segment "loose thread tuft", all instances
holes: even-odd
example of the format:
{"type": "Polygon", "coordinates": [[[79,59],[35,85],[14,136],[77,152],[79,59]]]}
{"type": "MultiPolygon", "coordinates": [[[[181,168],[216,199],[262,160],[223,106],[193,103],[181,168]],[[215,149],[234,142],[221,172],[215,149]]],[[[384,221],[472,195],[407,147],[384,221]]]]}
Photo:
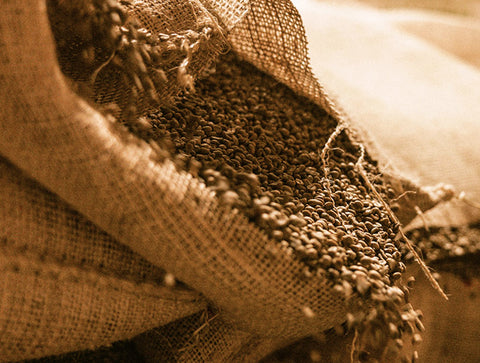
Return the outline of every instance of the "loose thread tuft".
{"type": "Polygon", "coordinates": [[[320,154],[320,157],[322,161],[326,184],[326,188],[329,194],[330,199],[333,205],[333,210],[336,212],[337,216],[342,224],[343,226],[343,220],[340,215],[336,207],[336,203],[332,196],[333,194],[331,187],[330,180],[328,179],[329,171],[328,162],[329,164],[329,156],[328,152],[332,149],[331,146],[336,139],[340,134],[346,127],[344,123],[339,123],[336,127],[334,131],[329,137],[322,150],[320,154]]]}
{"type": "Polygon", "coordinates": [[[424,226],[424,229],[428,232],[430,232],[430,229],[427,221],[424,214],[420,208],[419,206],[415,205],[415,210],[420,219],[421,219],[424,226]]]}
{"type": "Polygon", "coordinates": [[[408,190],[402,193],[397,197],[391,200],[391,203],[393,203],[397,202],[401,199],[405,197],[406,195],[410,194],[414,194],[418,193],[416,191],[408,190]]]}
{"type": "Polygon", "coordinates": [[[461,191],[457,197],[457,199],[474,208],[479,209],[480,209],[480,203],[475,202],[466,198],[466,193],[462,191],[462,193],[461,191]]]}
{"type": "Polygon", "coordinates": [[[439,292],[442,297],[446,300],[450,300],[433,276],[424,262],[415,250],[410,240],[406,236],[404,232],[398,219],[384,199],[379,193],[369,179],[361,162],[364,157],[365,153],[365,149],[363,145],[357,143],[357,146],[361,149],[361,154],[356,164],[357,170],[369,188],[382,204],[391,218],[399,227],[399,234],[401,239],[406,245],[409,250],[413,255],[416,261],[419,265],[434,289],[439,292]]]}
{"type": "Polygon", "coordinates": [[[350,352],[350,362],[353,363],[354,363],[355,357],[355,353],[357,350],[357,345],[358,335],[358,331],[359,330],[355,329],[354,336],[352,342],[352,346],[350,352]]]}

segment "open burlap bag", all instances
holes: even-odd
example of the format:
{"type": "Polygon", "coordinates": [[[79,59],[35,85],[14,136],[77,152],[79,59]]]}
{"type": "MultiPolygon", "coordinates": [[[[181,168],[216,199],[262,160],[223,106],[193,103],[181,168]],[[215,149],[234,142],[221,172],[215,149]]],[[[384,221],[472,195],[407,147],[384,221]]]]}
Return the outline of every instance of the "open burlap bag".
{"type": "MultiPolygon", "coordinates": [[[[220,205],[201,180],[177,168],[169,158],[160,162],[156,151],[108,120],[89,102],[77,95],[81,81],[67,82],[59,67],[45,1],[5,1],[0,16],[0,153],[7,160],[2,161],[0,231],[2,239],[1,265],[3,270],[0,313],[0,350],[2,360],[18,360],[101,346],[117,340],[129,338],[157,326],[164,327],[138,338],[139,349],[147,351],[153,345],[156,352],[166,353],[166,345],[176,346],[173,359],[192,361],[252,361],[291,340],[323,331],[346,320],[344,300],[333,293],[331,283],[317,275],[307,280],[301,277],[302,264],[281,253],[261,230],[236,211],[220,205]],[[163,270],[167,271],[199,293],[162,285],[163,270]],[[205,312],[206,301],[216,308],[213,317],[205,312]]],[[[290,1],[192,1],[128,1],[127,8],[145,26],[167,34],[179,33],[192,27],[192,19],[200,18],[219,35],[202,45],[192,60],[191,77],[197,77],[228,44],[242,57],[324,108],[340,123],[347,122],[319,85],[310,71],[301,19],[290,1]]],[[[400,216],[405,223],[415,215],[414,205],[428,210],[444,196],[417,189],[416,199],[407,198],[400,216]]],[[[96,91],[101,101],[109,98],[121,104],[123,93],[116,88],[115,75],[106,78],[96,91]]],[[[416,188],[407,182],[392,179],[400,194],[404,188],[416,188]]],[[[181,87],[174,83],[167,85],[165,96],[176,93],[181,87]]]]}

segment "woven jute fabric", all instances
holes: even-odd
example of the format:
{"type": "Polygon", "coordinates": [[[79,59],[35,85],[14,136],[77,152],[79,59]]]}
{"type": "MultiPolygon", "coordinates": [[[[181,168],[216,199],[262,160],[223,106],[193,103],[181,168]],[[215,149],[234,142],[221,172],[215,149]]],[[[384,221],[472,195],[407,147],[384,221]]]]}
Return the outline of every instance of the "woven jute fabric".
{"type": "Polygon", "coordinates": [[[0,214],[1,226],[0,249],[0,267],[2,274],[0,290],[0,333],[0,348],[2,361],[39,357],[84,349],[94,349],[118,340],[131,338],[151,328],[161,325],[206,308],[204,300],[196,293],[180,287],[167,287],[164,283],[164,271],[151,264],[124,245],[120,244],[74,211],[56,196],[50,193],[3,159],[0,162],[0,214]]]}
{"type": "Polygon", "coordinates": [[[257,361],[263,357],[265,353],[273,351],[282,345],[283,340],[262,337],[240,330],[234,325],[224,321],[218,314],[214,314],[203,311],[159,328],[144,333],[133,339],[136,349],[140,352],[147,362],[178,362],[222,361],[231,362],[250,362],[257,361]]]}
{"type": "MultiPolygon", "coordinates": [[[[180,342],[174,358],[189,361],[251,361],[288,341],[322,331],[342,322],[346,313],[343,299],[333,294],[331,283],[315,275],[307,281],[301,276],[302,264],[279,251],[277,245],[238,211],[219,205],[214,195],[198,178],[178,169],[170,159],[159,161],[154,150],[107,119],[93,106],[73,92],[60,70],[48,18],[45,0],[4,1],[0,15],[0,153],[7,161],[2,161],[0,216],[2,282],[0,318],[0,351],[4,360],[17,360],[100,346],[136,335],[155,327],[161,327],[157,335],[180,342]],[[191,337],[182,333],[182,322],[171,322],[206,309],[206,300],[216,307],[219,315],[212,321],[194,321],[188,327],[207,324],[209,328],[195,329],[191,337]],[[162,286],[163,271],[167,271],[199,293],[180,288],[162,286]],[[304,314],[306,307],[313,314],[304,314]]],[[[240,56],[321,106],[340,122],[347,121],[316,81],[309,68],[304,34],[300,17],[290,1],[193,1],[133,1],[127,8],[143,25],[157,32],[174,33],[192,25],[192,11],[218,28],[240,56]]],[[[224,48],[215,38],[211,50],[208,46],[196,58],[198,72],[224,48]]],[[[418,191],[422,208],[429,208],[441,198],[418,191]]],[[[160,338],[156,351],[167,351],[160,338]]],[[[412,206],[403,221],[412,216],[412,206]]]]}

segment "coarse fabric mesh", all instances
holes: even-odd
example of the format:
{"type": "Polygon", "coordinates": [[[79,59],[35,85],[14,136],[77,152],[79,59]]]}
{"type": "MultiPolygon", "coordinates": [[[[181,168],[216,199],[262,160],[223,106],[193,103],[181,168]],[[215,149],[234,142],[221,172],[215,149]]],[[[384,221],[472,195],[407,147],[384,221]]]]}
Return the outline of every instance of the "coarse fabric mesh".
{"type": "Polygon", "coordinates": [[[1,313],[0,326],[1,335],[0,348],[2,361],[16,360],[20,358],[32,358],[84,349],[94,349],[118,340],[131,338],[151,328],[164,324],[205,308],[205,301],[196,293],[180,287],[171,288],[164,285],[164,271],[150,263],[124,245],[118,243],[69,207],[56,196],[50,193],[25,176],[2,158],[0,164],[0,192],[2,199],[0,206],[0,218],[2,225],[0,240],[0,268],[2,272],[0,308],[1,313]]]}
{"type": "MultiPolygon", "coordinates": [[[[3,1],[0,16],[0,153],[7,161],[2,161],[0,216],[2,283],[0,291],[0,352],[3,360],[20,360],[105,345],[115,341],[132,337],[154,327],[161,327],[139,342],[139,347],[153,340],[158,354],[168,354],[167,344],[175,346],[174,359],[189,361],[251,361],[292,340],[323,331],[343,321],[346,313],[343,299],[332,293],[331,283],[317,275],[307,280],[300,275],[303,265],[280,251],[275,243],[238,211],[219,205],[214,195],[198,178],[177,169],[171,159],[161,160],[152,148],[124,131],[71,89],[59,67],[45,0],[3,1]],[[195,291],[162,286],[163,271],[168,271],[195,291]],[[218,318],[205,320],[206,300],[218,310],[218,318]],[[175,322],[200,311],[197,315],[175,322]],[[313,314],[304,314],[306,307],[313,314]]],[[[340,122],[346,122],[312,75],[308,63],[306,41],[300,18],[290,1],[134,1],[122,2],[139,22],[152,31],[173,34],[206,24],[220,32],[202,46],[191,62],[190,74],[195,78],[225,49],[226,39],[240,56],[321,106],[340,122]]],[[[108,69],[95,82],[96,99],[100,102],[124,102],[123,86],[108,69]]],[[[433,206],[440,198],[420,191],[418,205],[425,209],[433,206]]],[[[174,83],[167,86],[165,96],[174,94],[181,89],[174,83]]],[[[412,216],[412,208],[407,208],[404,223],[412,216]]]]}
{"type": "Polygon", "coordinates": [[[271,352],[286,343],[281,339],[270,339],[239,330],[235,325],[226,322],[216,313],[205,310],[159,328],[144,333],[133,339],[136,348],[143,356],[147,362],[175,362],[179,361],[186,362],[213,361],[250,362],[257,361],[263,357],[266,352],[271,352]]]}
{"type": "MultiPolygon", "coordinates": [[[[229,8],[226,1],[217,8],[219,13],[216,17],[211,14],[201,1],[136,1],[126,6],[132,16],[144,27],[154,34],[167,34],[186,33],[187,39],[190,31],[197,34],[207,27],[211,29],[213,33],[211,38],[200,44],[188,67],[189,73],[195,78],[205,70],[226,47],[226,40],[223,33],[223,29],[227,31],[234,25],[246,10],[245,6],[229,8]],[[222,19],[222,27],[217,23],[217,19],[222,19]]],[[[115,71],[109,71],[108,66],[106,71],[101,73],[95,82],[95,98],[97,102],[109,104],[113,102],[121,105],[129,99],[125,91],[127,88],[115,71]]],[[[173,81],[169,81],[162,90],[157,90],[160,99],[167,99],[181,90],[180,86],[173,75],[173,81]]],[[[148,107],[140,104],[144,101],[142,97],[136,102],[140,112],[148,111],[148,107]]],[[[171,71],[167,70],[168,75],[176,73],[175,67],[171,71]]],[[[182,59],[178,59],[178,65],[182,59]]]]}
{"type": "Polygon", "coordinates": [[[86,350],[71,352],[59,355],[45,357],[28,361],[31,363],[63,363],[61,362],[81,363],[110,362],[121,363],[142,362],[142,356],[135,348],[133,342],[129,341],[120,341],[111,344],[111,345],[93,350],[86,350]]]}

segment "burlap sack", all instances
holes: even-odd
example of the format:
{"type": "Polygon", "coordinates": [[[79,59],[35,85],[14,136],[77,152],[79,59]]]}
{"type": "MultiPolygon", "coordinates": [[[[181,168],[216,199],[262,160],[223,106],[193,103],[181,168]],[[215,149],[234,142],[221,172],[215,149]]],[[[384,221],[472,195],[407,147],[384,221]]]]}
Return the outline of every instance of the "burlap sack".
{"type": "MultiPolygon", "coordinates": [[[[214,321],[191,318],[161,328],[157,334],[177,343],[173,359],[191,361],[253,361],[273,349],[297,338],[320,332],[345,320],[345,306],[342,299],[332,293],[332,284],[316,275],[307,281],[300,276],[301,263],[283,255],[261,230],[235,211],[221,206],[201,181],[176,168],[171,160],[159,161],[155,151],[112,123],[70,88],[59,68],[44,0],[4,2],[0,16],[0,154],[8,160],[3,162],[0,230],[2,238],[2,267],[5,271],[1,293],[0,322],[3,326],[0,347],[2,360],[18,360],[101,346],[120,339],[124,339],[204,309],[207,299],[217,310],[214,321]],[[163,273],[151,265],[165,269],[202,295],[180,288],[167,288],[158,282],[163,273]],[[192,336],[182,332],[182,324],[193,330],[192,336]],[[313,314],[304,314],[305,308],[310,308],[313,314]]],[[[259,68],[320,105],[340,122],[348,122],[318,84],[309,68],[305,37],[300,17],[290,1],[181,1],[135,1],[128,6],[144,25],[166,33],[185,31],[197,14],[228,39],[236,52],[259,68]],[[177,16],[162,17],[166,8],[177,16]]],[[[415,213],[413,205],[428,209],[444,196],[417,190],[418,200],[410,199],[403,220],[408,221],[415,213]]],[[[198,54],[196,74],[223,49],[207,43],[198,54]]],[[[148,349],[150,338],[139,339],[139,349],[148,349]]],[[[153,337],[157,351],[167,352],[165,345],[153,337]]],[[[400,190],[407,184],[397,180],[400,190]]]]}
{"type": "Polygon", "coordinates": [[[151,264],[125,246],[118,243],[69,207],[56,196],[50,193],[28,178],[2,158],[0,164],[0,214],[1,226],[0,253],[1,284],[0,355],[2,362],[101,347],[115,341],[131,338],[147,330],[206,308],[206,303],[198,294],[180,287],[167,287],[164,283],[164,272],[151,264]]]}

